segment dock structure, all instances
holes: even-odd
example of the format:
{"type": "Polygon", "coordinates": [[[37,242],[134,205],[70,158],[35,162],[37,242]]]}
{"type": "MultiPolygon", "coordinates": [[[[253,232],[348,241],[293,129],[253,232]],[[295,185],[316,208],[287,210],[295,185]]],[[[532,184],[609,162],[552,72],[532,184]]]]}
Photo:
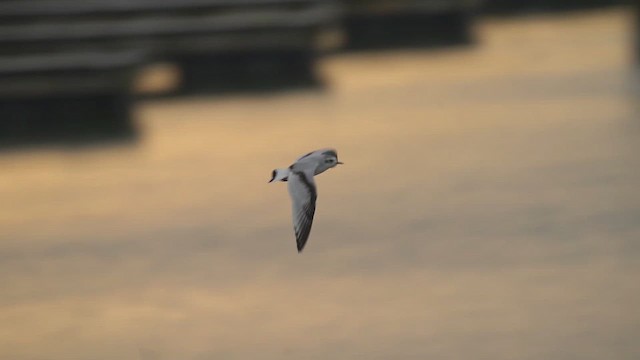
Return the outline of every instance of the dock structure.
{"type": "MultiPolygon", "coordinates": [[[[200,64],[218,55],[247,51],[273,53],[298,54],[312,67],[316,37],[321,30],[337,21],[340,11],[334,0],[138,0],[124,1],[102,0],[9,0],[0,2],[0,102],[7,104],[62,98],[92,101],[93,97],[117,99],[118,107],[131,102],[120,100],[129,97],[134,76],[141,67],[152,63],[168,61],[177,64],[188,77],[201,79],[201,74],[192,74],[189,64],[200,64]]],[[[212,78],[204,81],[215,81],[220,78],[212,78]]]]}

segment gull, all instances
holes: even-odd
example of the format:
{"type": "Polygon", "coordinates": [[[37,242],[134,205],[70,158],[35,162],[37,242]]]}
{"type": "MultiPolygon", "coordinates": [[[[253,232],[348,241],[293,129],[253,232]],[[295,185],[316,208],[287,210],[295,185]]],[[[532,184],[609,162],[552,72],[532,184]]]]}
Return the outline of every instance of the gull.
{"type": "Polygon", "coordinates": [[[299,158],[287,169],[276,169],[272,171],[272,177],[269,183],[276,181],[281,181],[288,182],[288,189],[292,203],[292,212],[294,229],[298,252],[302,251],[308,239],[311,229],[316,206],[317,192],[314,176],[343,163],[338,161],[336,149],[326,148],[311,152],[299,158]]]}

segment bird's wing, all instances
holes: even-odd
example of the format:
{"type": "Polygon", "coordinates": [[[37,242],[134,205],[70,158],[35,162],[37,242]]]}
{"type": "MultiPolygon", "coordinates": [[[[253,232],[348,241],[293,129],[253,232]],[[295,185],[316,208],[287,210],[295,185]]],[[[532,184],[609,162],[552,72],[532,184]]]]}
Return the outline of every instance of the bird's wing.
{"type": "Polygon", "coordinates": [[[318,152],[318,150],[316,150],[308,153],[302,156],[301,156],[294,161],[297,162],[298,162],[303,159],[308,158],[317,154],[318,152]]]}
{"type": "Polygon", "coordinates": [[[313,176],[314,170],[310,168],[303,170],[293,170],[289,176],[288,183],[288,188],[292,202],[292,214],[298,252],[301,252],[307,242],[311,229],[316,206],[317,192],[313,176]]]}

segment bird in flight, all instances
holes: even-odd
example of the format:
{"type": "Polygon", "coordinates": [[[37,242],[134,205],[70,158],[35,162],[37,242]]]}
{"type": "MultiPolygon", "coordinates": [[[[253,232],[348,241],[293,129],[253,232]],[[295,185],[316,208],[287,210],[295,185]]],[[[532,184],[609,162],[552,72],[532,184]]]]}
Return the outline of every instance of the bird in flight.
{"type": "Polygon", "coordinates": [[[268,182],[281,181],[288,182],[288,189],[292,203],[292,210],[293,222],[298,252],[302,251],[308,239],[311,229],[316,206],[317,192],[314,176],[343,163],[338,161],[337,153],[335,149],[327,148],[311,152],[299,158],[287,169],[276,169],[272,171],[272,179],[268,182]]]}

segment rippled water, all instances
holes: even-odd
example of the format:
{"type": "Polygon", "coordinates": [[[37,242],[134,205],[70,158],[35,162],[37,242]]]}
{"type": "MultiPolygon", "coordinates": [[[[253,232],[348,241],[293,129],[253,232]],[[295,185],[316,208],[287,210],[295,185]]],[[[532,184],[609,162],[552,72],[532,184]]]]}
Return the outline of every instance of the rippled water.
{"type": "Polygon", "coordinates": [[[470,47],[338,55],[321,64],[329,86],[323,91],[148,101],[137,110],[143,137],[137,144],[90,148],[79,151],[51,148],[0,153],[0,359],[394,359],[637,359],[639,355],[640,201],[638,75],[629,64],[630,18],[622,9],[608,12],[484,21],[479,27],[480,44],[470,47]],[[335,146],[345,164],[318,177],[319,195],[315,225],[304,253],[296,254],[285,184],[267,184],[271,172],[314,148],[335,146]]]}

